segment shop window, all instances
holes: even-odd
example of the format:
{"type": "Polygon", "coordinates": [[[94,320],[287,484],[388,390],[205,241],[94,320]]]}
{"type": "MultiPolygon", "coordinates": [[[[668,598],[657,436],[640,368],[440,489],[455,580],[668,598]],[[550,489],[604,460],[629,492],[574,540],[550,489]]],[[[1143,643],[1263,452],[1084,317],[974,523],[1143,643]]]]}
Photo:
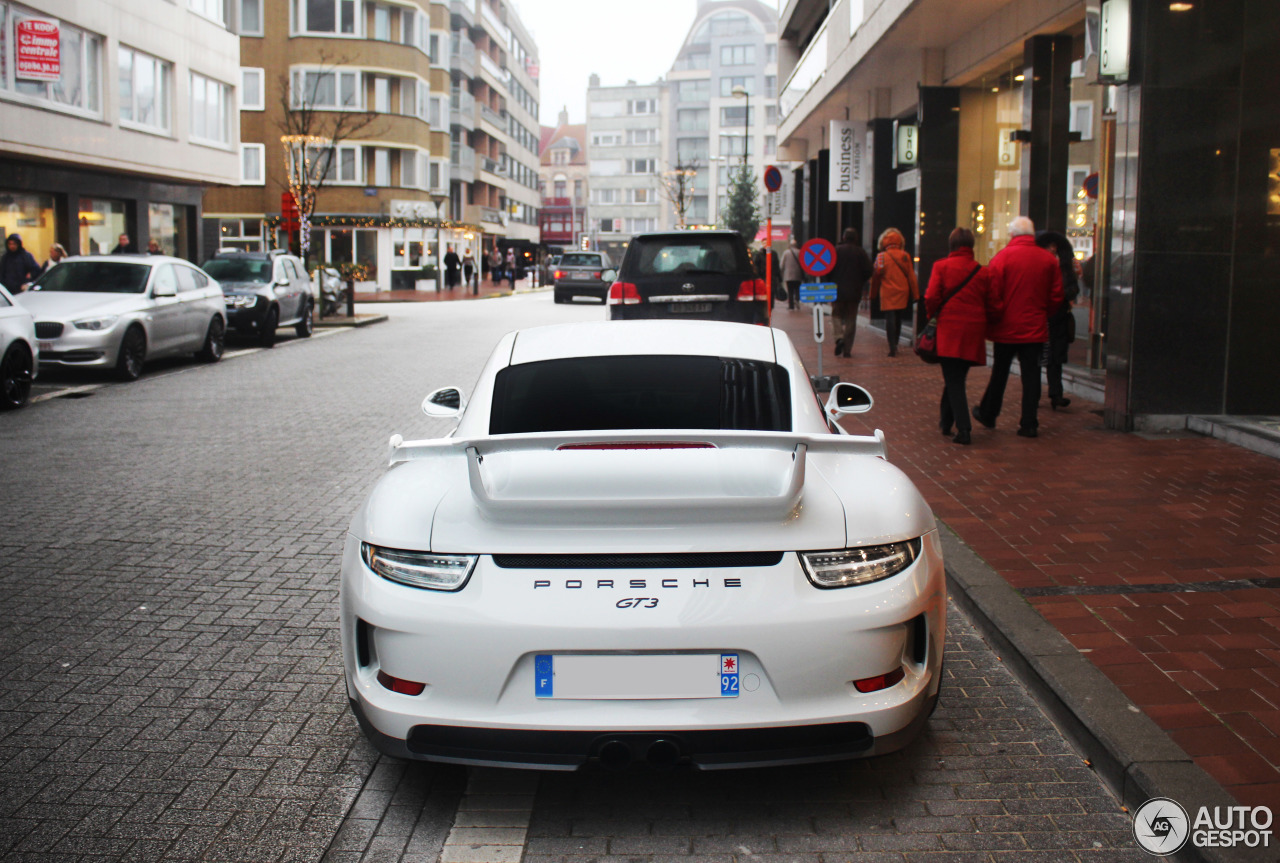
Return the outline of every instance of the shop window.
{"type": "Polygon", "coordinates": [[[257,219],[221,219],[219,223],[219,243],[220,247],[241,249],[247,251],[261,251],[263,246],[262,233],[262,221],[257,219]]]}
{"type": "Polygon", "coordinates": [[[260,68],[241,67],[240,110],[260,111],[265,109],[264,98],[264,70],[260,68]]]}
{"type": "MultiPolygon", "coordinates": [[[[126,206],[124,201],[96,198],[81,197],[78,216],[80,235],[80,250],[82,254],[106,254],[117,245],[119,235],[126,232],[126,206]]],[[[138,238],[133,238],[136,246],[138,238]]]]}
{"type": "MultiPolygon", "coordinates": [[[[150,203],[148,207],[149,229],[149,239],[157,240],[163,254],[179,256],[185,251],[187,234],[186,229],[185,208],[180,205],[164,203],[150,203]]],[[[147,242],[140,238],[134,241],[140,250],[147,247],[147,242]]]]}
{"type": "Polygon", "coordinates": [[[162,132],[170,131],[171,78],[172,72],[170,64],[148,54],[121,46],[118,53],[119,117],[122,124],[162,132]]]}
{"type": "Polygon", "coordinates": [[[22,237],[24,246],[34,257],[43,262],[51,245],[59,240],[56,234],[55,205],[53,196],[22,193],[0,190],[0,236],[6,237],[15,232],[22,237]]]}
{"type": "Polygon", "coordinates": [[[194,72],[190,73],[191,95],[190,113],[191,117],[190,133],[193,140],[226,145],[230,140],[230,102],[231,88],[227,85],[194,72]]]}
{"type": "Polygon", "coordinates": [[[263,185],[265,181],[264,161],[265,155],[265,145],[261,144],[247,143],[241,145],[241,185],[263,185]]]}

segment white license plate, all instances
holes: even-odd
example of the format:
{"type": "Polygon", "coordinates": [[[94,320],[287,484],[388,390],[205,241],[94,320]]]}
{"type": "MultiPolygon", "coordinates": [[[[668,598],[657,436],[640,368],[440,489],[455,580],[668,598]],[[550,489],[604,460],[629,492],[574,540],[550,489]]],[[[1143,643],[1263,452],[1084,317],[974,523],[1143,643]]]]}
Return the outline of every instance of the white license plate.
{"type": "Polygon", "coordinates": [[[712,303],[671,303],[669,306],[671,313],[707,313],[711,311],[712,303]]]}
{"type": "Polygon", "coordinates": [[[541,654],[535,656],[535,696],[541,698],[599,700],[644,700],[735,697],[739,694],[738,654],[622,655],[541,654]]]}
{"type": "Polygon", "coordinates": [[[37,343],[38,350],[43,351],[52,351],[54,348],[55,342],[50,340],[38,340],[37,343]]]}

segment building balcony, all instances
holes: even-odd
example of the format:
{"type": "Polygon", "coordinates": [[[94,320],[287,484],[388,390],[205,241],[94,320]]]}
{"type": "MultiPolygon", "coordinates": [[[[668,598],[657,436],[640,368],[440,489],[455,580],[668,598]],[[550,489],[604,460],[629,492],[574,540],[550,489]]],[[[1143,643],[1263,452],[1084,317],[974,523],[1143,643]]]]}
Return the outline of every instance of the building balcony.
{"type": "Polygon", "coordinates": [[[492,125],[495,130],[489,134],[498,134],[505,135],[509,132],[507,120],[502,114],[492,109],[485,105],[481,104],[480,109],[480,116],[482,120],[492,125]]]}
{"type": "Polygon", "coordinates": [[[500,44],[505,46],[510,45],[511,37],[511,31],[502,21],[499,15],[486,0],[479,0],[481,24],[500,44]]]}
{"type": "Polygon", "coordinates": [[[450,123],[454,126],[458,126],[468,130],[474,130],[476,123],[476,101],[471,94],[461,90],[452,90],[451,95],[450,123]]]}
{"type": "Polygon", "coordinates": [[[486,53],[482,51],[477,51],[481,74],[490,76],[489,85],[501,91],[507,90],[507,73],[501,66],[486,53]]]}
{"type": "MultiPolygon", "coordinates": [[[[481,170],[500,177],[505,177],[506,173],[499,161],[488,157],[480,157],[478,161],[481,170]]],[[[488,180],[485,182],[493,182],[488,180]]]]}
{"type": "Polygon", "coordinates": [[[475,151],[466,145],[454,142],[451,146],[450,157],[450,173],[451,179],[469,183],[475,181],[476,156],[475,151]]]}
{"type": "Polygon", "coordinates": [[[452,15],[462,20],[468,27],[475,26],[476,22],[474,8],[474,0],[451,0],[450,7],[450,11],[452,15]]]}
{"type": "Polygon", "coordinates": [[[471,40],[459,33],[454,33],[451,39],[451,68],[467,78],[474,78],[476,74],[476,59],[477,51],[471,40]]]}
{"type": "Polygon", "coordinates": [[[481,222],[502,225],[506,224],[505,218],[500,210],[496,208],[482,206],[478,208],[481,222]]]}

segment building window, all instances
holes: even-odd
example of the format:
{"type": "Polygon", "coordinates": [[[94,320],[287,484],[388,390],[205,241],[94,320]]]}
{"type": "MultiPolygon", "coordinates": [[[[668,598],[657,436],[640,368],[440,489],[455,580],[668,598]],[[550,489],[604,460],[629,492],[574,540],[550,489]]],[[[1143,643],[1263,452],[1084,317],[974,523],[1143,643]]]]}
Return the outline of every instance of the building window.
{"type": "Polygon", "coordinates": [[[650,158],[643,159],[627,159],[627,174],[652,174],[655,170],[655,160],[650,158]]]}
{"type": "Polygon", "coordinates": [[[746,90],[749,95],[755,95],[756,86],[755,85],[756,78],[752,76],[740,77],[726,76],[720,78],[720,95],[723,97],[728,97],[733,95],[733,90],[740,87],[746,90]]]}
{"type": "Polygon", "coordinates": [[[413,188],[418,186],[417,175],[417,159],[418,153],[414,150],[400,150],[400,186],[413,188]]]}
{"type": "Polygon", "coordinates": [[[709,156],[709,143],[707,138],[678,138],[676,151],[678,161],[687,164],[694,161],[705,163],[709,156]]]}
{"type": "Polygon", "coordinates": [[[241,185],[265,185],[264,165],[265,151],[265,144],[246,143],[241,145],[241,185]]]}
{"type": "Polygon", "coordinates": [[[720,53],[720,62],[721,66],[750,65],[755,64],[755,45],[737,45],[729,46],[721,46],[720,53]]]}
{"type": "Polygon", "coordinates": [[[119,78],[119,115],[121,122],[152,130],[166,132],[170,131],[171,75],[171,65],[150,55],[122,46],[118,52],[119,78]]]}
{"type": "Polygon", "coordinates": [[[777,45],[773,43],[765,45],[766,52],[766,56],[765,60],[766,64],[771,63],[775,63],[777,59],[777,45]]]}
{"type": "Polygon", "coordinates": [[[629,203],[636,204],[649,204],[655,202],[654,194],[652,189],[643,188],[629,189],[629,203]]]}
{"type": "Polygon", "coordinates": [[[225,0],[188,0],[188,5],[190,9],[200,15],[225,27],[227,25],[225,0]]]}
{"type": "Polygon", "coordinates": [[[602,204],[613,204],[619,201],[619,190],[612,188],[606,188],[604,189],[593,189],[592,196],[595,203],[602,204]]]}
{"type": "Polygon", "coordinates": [[[303,32],[357,35],[356,0],[294,0],[294,19],[297,30],[303,32]]]}
{"type": "Polygon", "coordinates": [[[749,126],[755,125],[755,112],[753,108],[749,113],[744,105],[739,105],[721,108],[720,117],[720,125],[741,128],[745,124],[749,126]]]}
{"type": "MultiPolygon", "coordinates": [[[[600,147],[616,146],[622,144],[622,136],[620,132],[618,133],[598,133],[592,136],[592,145],[600,147]]],[[[556,153],[558,154],[566,151],[561,150],[556,153]]]]}
{"type": "Polygon", "coordinates": [[[262,0],[239,0],[240,6],[239,26],[241,35],[263,36],[262,0]]]}
{"type": "Polygon", "coordinates": [[[434,191],[442,191],[444,184],[442,180],[442,175],[441,162],[433,160],[430,164],[430,189],[434,191]]]}
{"type": "Polygon", "coordinates": [[[565,198],[567,195],[567,178],[556,178],[553,185],[554,189],[553,197],[559,199],[565,198]]]}
{"type": "Polygon", "coordinates": [[[374,26],[373,39],[381,41],[390,41],[391,25],[391,9],[383,5],[374,5],[374,26]]]}
{"type": "Polygon", "coordinates": [[[769,98],[776,98],[777,94],[777,77],[773,75],[766,75],[764,78],[764,95],[769,98]]]}
{"type": "Polygon", "coordinates": [[[765,136],[764,147],[764,155],[769,156],[774,155],[776,151],[776,136],[765,136]]]}
{"type": "Polygon", "coordinates": [[[374,148],[373,155],[373,185],[385,187],[391,185],[390,166],[390,154],[388,148],[374,148]]]}
{"type": "Polygon", "coordinates": [[[340,184],[358,184],[362,182],[360,169],[362,164],[359,147],[354,145],[338,146],[335,154],[333,150],[329,150],[323,158],[327,159],[323,174],[325,181],[340,184]]]}
{"type": "Polygon", "coordinates": [[[265,110],[263,85],[264,77],[264,69],[258,68],[242,67],[241,72],[240,103],[240,110],[265,110]]]}
{"type": "Polygon", "coordinates": [[[400,21],[400,41],[404,44],[413,46],[418,44],[415,36],[415,25],[417,21],[418,13],[408,10],[401,10],[400,21]]]}
{"type": "Polygon", "coordinates": [[[679,131],[707,131],[709,127],[709,109],[702,108],[698,109],[678,109],[677,114],[677,127],[679,131]]]}
{"type": "Polygon", "coordinates": [[[687,81],[678,81],[677,86],[677,99],[681,102],[704,102],[710,99],[710,82],[705,79],[687,81]]]}
{"type": "Polygon", "coordinates": [[[247,251],[260,251],[262,243],[262,221],[257,219],[220,219],[219,224],[219,245],[223,247],[229,247],[241,249],[247,251]]]}
{"type": "Polygon", "coordinates": [[[611,233],[622,230],[622,218],[601,218],[598,223],[598,231],[605,233],[611,233]]]}
{"type": "Polygon", "coordinates": [[[776,126],[778,117],[778,109],[776,105],[766,105],[765,110],[765,122],[766,126],[776,126]]]}
{"type": "Polygon", "coordinates": [[[374,111],[380,113],[390,113],[390,79],[382,76],[374,77],[374,111]]]}
{"type": "Polygon", "coordinates": [[[651,144],[658,143],[658,129],[632,129],[628,131],[628,144],[651,144]]]}
{"type": "Polygon", "coordinates": [[[744,155],[744,147],[748,156],[752,154],[753,147],[751,145],[752,138],[750,136],[734,135],[722,135],[720,137],[720,155],[730,157],[744,155]]]}
{"type": "Polygon", "coordinates": [[[56,81],[33,80],[15,77],[14,62],[6,58],[10,47],[16,44],[14,32],[18,24],[29,18],[43,18],[43,15],[28,14],[23,8],[0,3],[0,90],[12,90],[18,97],[48,103],[43,107],[101,116],[101,101],[102,37],[61,21],[58,30],[59,76],[56,81]]]}
{"type": "Polygon", "coordinates": [[[629,100],[627,104],[627,113],[630,115],[647,115],[657,113],[657,99],[639,99],[637,100],[629,100]]]}
{"type": "Polygon", "coordinates": [[[1070,106],[1070,117],[1069,132],[1079,132],[1082,141],[1093,140],[1093,111],[1094,105],[1092,101],[1071,101],[1070,106]]]}
{"type": "Polygon", "coordinates": [[[193,72],[190,74],[191,96],[191,121],[190,132],[192,139],[224,145],[230,142],[230,107],[231,87],[215,80],[193,72]]]}
{"type": "Polygon", "coordinates": [[[294,70],[292,77],[292,89],[291,102],[295,107],[299,107],[361,109],[362,103],[360,81],[361,72],[306,71],[294,70]]]}

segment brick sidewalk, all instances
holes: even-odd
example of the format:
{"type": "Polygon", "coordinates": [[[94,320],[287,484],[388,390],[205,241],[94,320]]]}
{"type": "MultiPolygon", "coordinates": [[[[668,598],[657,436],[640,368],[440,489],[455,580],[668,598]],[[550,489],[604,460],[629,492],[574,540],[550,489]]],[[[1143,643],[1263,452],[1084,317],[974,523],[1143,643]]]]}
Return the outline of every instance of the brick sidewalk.
{"type": "MultiPolygon", "coordinates": [[[[994,431],[975,424],[972,447],[958,446],[938,433],[938,405],[942,387],[940,370],[919,361],[904,342],[896,358],[887,358],[884,332],[866,328],[864,318],[850,359],[836,359],[825,342],[824,371],[866,386],[876,400],[873,411],[843,423],[852,433],[884,428],[891,459],[911,476],[939,516],[1241,803],[1280,808],[1280,516],[1280,462],[1231,445],[1187,433],[1149,437],[1104,430],[1100,404],[1075,398],[1067,410],[1052,412],[1043,398],[1038,439],[1016,437],[1019,383],[1011,378],[1003,413],[994,431]]],[[[776,307],[773,324],[790,333],[812,374],[817,369],[810,310],[792,312],[776,307]]],[[[970,407],[982,395],[989,369],[975,368],[969,378],[970,407]]]]}

